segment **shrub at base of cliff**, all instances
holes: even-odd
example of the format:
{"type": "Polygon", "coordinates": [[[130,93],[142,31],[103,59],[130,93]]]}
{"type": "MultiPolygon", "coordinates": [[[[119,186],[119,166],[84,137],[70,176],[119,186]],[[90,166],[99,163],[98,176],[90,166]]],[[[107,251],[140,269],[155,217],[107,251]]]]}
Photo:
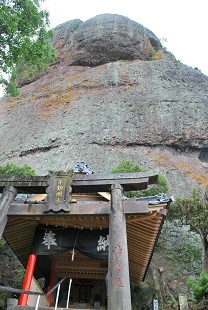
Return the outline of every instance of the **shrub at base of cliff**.
{"type": "Polygon", "coordinates": [[[1,166],[0,167],[0,176],[35,176],[35,170],[33,170],[30,166],[26,164],[21,167],[15,164],[9,163],[5,164],[7,165],[1,166]]]}
{"type": "Polygon", "coordinates": [[[193,293],[195,299],[199,301],[203,299],[207,301],[208,301],[208,274],[204,271],[203,270],[200,274],[200,276],[197,280],[195,277],[189,277],[188,282],[189,287],[192,289],[193,293]]]}
{"type": "Polygon", "coordinates": [[[208,274],[204,271],[202,271],[198,279],[197,279],[194,277],[189,277],[188,282],[188,286],[192,289],[195,301],[189,303],[190,309],[199,309],[203,310],[208,309],[208,274]]]}
{"type": "MultiPolygon", "coordinates": [[[[168,185],[166,180],[163,176],[159,175],[158,178],[158,183],[153,185],[150,185],[148,189],[139,191],[127,192],[125,192],[126,197],[130,198],[131,197],[142,197],[153,196],[162,193],[167,193],[168,189],[168,185]]],[[[148,170],[143,168],[129,160],[122,160],[116,167],[111,170],[112,173],[124,173],[143,172],[147,172],[148,170]]]]}

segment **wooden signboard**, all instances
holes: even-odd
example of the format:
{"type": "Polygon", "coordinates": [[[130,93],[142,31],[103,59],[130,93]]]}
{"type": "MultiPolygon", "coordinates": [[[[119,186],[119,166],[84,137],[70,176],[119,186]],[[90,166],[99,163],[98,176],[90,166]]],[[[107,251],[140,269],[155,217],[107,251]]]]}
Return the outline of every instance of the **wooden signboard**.
{"type": "Polygon", "coordinates": [[[68,211],[70,211],[70,203],[72,188],[71,186],[72,182],[73,171],[71,170],[66,173],[63,171],[54,172],[50,172],[50,177],[47,182],[48,183],[48,187],[46,188],[47,198],[47,204],[45,209],[45,213],[46,212],[52,211],[57,212],[61,210],[68,211]]]}

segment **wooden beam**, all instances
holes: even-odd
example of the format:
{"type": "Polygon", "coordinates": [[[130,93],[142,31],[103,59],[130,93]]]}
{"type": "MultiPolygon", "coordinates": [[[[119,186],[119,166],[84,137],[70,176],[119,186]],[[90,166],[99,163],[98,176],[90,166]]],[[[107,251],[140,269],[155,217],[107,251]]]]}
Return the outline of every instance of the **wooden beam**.
{"type": "Polygon", "coordinates": [[[57,266],[56,269],[56,274],[59,276],[64,276],[69,275],[73,278],[79,278],[98,279],[104,279],[107,272],[107,268],[97,267],[87,267],[67,266],[63,267],[61,266],[57,266]]]}
{"type": "Polygon", "coordinates": [[[82,192],[87,192],[85,193],[92,192],[105,192],[110,191],[111,185],[118,183],[122,185],[123,186],[125,191],[131,191],[147,189],[149,182],[149,181],[148,177],[139,177],[137,173],[137,178],[128,178],[130,177],[123,178],[119,174],[118,176],[114,175],[109,175],[105,177],[104,178],[102,174],[99,178],[98,174],[96,179],[93,178],[94,175],[86,175],[86,178],[74,179],[73,180],[72,187],[72,191],[73,193],[82,192]]]}
{"type": "Polygon", "coordinates": [[[94,203],[90,202],[88,203],[85,202],[81,203],[71,203],[70,206],[70,210],[69,212],[65,212],[53,213],[51,212],[45,213],[45,208],[46,204],[21,204],[15,203],[11,204],[9,209],[8,211],[8,215],[13,216],[23,216],[27,215],[32,216],[55,216],[57,217],[61,215],[61,214],[66,216],[69,215],[83,215],[81,216],[88,215],[106,215],[110,213],[110,203],[106,202],[100,202],[94,203]]]}
{"type": "Polygon", "coordinates": [[[63,278],[67,275],[69,274],[73,279],[81,279],[79,278],[86,279],[103,280],[105,279],[105,275],[99,274],[88,274],[80,273],[76,272],[78,273],[71,272],[69,269],[69,272],[65,272],[59,271],[61,272],[57,271],[56,273],[57,277],[62,278],[63,278]]]}
{"type": "MultiPolygon", "coordinates": [[[[146,189],[149,184],[157,183],[158,175],[154,172],[145,173],[141,172],[136,173],[110,174],[74,174],[73,178],[72,187],[72,193],[78,193],[101,192],[109,192],[112,184],[122,184],[124,191],[130,191],[146,189]]],[[[22,192],[29,193],[45,193],[48,185],[49,176],[31,176],[25,177],[0,177],[0,192],[2,192],[4,187],[9,184],[15,187],[22,192]]]]}
{"type": "MultiPolygon", "coordinates": [[[[66,212],[62,213],[65,215],[91,215],[89,214],[96,215],[106,215],[110,214],[110,210],[111,202],[82,202],[78,203],[70,203],[70,212],[66,213],[66,212]]],[[[47,214],[51,216],[53,213],[45,213],[46,204],[24,204],[14,203],[9,206],[8,215],[16,216],[21,215],[21,216],[26,215],[32,215],[39,216],[43,215],[47,216],[47,214]]],[[[124,210],[125,214],[144,214],[148,213],[148,202],[145,201],[141,202],[134,199],[130,199],[123,202],[124,206],[124,210]]]]}

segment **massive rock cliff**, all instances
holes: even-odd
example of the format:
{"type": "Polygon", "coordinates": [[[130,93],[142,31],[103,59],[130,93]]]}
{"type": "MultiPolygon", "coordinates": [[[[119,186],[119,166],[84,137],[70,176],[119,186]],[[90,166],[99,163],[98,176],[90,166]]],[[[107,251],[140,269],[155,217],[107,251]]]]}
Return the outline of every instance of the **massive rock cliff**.
{"type": "Polygon", "coordinates": [[[168,179],[171,193],[178,197],[190,193],[194,187],[205,186],[208,182],[208,78],[198,70],[184,65],[175,59],[173,55],[165,50],[158,39],[152,32],[141,25],[123,16],[104,14],[93,18],[85,22],[78,20],[69,21],[56,28],[53,43],[57,51],[57,62],[46,69],[44,74],[37,76],[32,80],[20,79],[21,95],[15,98],[2,98],[0,104],[0,156],[1,164],[8,162],[21,164],[28,163],[40,174],[46,174],[48,170],[67,170],[74,167],[78,161],[85,161],[97,172],[108,172],[123,158],[130,159],[146,168],[156,168],[168,179]]]}

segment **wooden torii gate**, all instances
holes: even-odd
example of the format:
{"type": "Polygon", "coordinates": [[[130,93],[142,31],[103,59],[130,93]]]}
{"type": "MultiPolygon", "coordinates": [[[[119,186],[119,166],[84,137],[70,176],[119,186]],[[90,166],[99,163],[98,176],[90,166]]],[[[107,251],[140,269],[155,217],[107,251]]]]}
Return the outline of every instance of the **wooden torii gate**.
{"type": "MultiPolygon", "coordinates": [[[[155,173],[133,173],[111,174],[74,174],[70,171],[67,173],[61,171],[56,173],[52,173],[48,176],[20,177],[8,177],[0,178],[0,192],[3,193],[0,200],[0,236],[6,231],[8,218],[15,218],[34,219],[36,220],[49,217],[56,217],[62,213],[68,222],[70,222],[70,218],[76,216],[96,216],[96,218],[107,216],[109,219],[109,246],[108,269],[108,310],[115,310],[120,309],[127,310],[131,310],[130,284],[126,218],[128,217],[130,223],[136,223],[139,215],[144,221],[150,213],[148,206],[148,202],[138,201],[134,198],[126,200],[124,198],[124,191],[133,191],[146,189],[148,185],[155,184],[159,176],[155,173]],[[106,202],[92,203],[73,203],[71,200],[71,194],[76,193],[94,193],[97,192],[110,192],[111,196],[110,204],[106,202]],[[18,204],[14,202],[15,197],[17,193],[48,193],[48,199],[46,204],[32,204],[30,203],[18,204]]],[[[170,201],[166,201],[162,203],[159,202],[154,210],[154,219],[158,225],[153,223],[153,212],[151,216],[151,226],[154,232],[151,242],[148,243],[148,237],[145,239],[147,244],[151,244],[147,251],[145,263],[142,267],[145,273],[151,258],[166,211],[165,211],[170,201]],[[160,216],[156,217],[155,212],[160,216]]],[[[140,237],[130,225],[129,230],[132,234],[133,238],[129,241],[134,249],[134,244],[140,237]]],[[[134,267],[136,258],[132,258],[130,264],[134,267]]],[[[10,233],[5,233],[6,240],[12,233],[10,228],[10,233]]],[[[148,230],[143,225],[143,230],[148,230]]]]}

